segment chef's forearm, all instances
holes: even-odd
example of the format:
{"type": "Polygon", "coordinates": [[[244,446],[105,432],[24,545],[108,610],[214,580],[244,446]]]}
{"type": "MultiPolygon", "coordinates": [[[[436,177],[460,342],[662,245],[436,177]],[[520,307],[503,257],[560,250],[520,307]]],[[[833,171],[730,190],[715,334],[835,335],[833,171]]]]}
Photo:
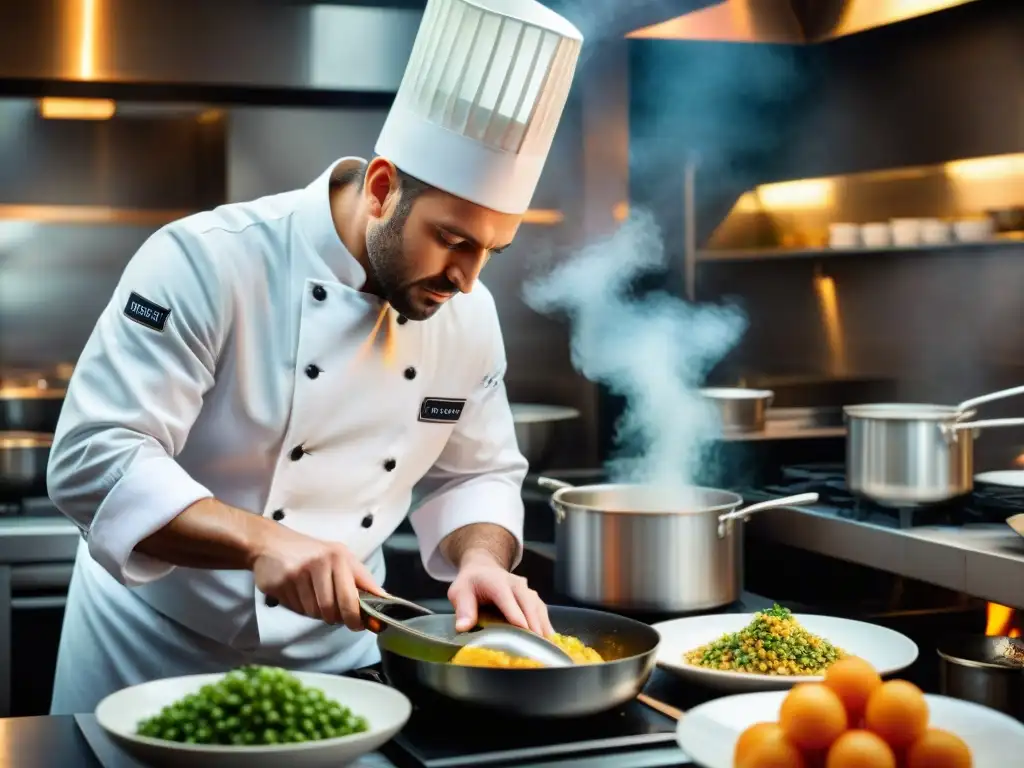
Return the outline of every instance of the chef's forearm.
{"type": "Polygon", "coordinates": [[[454,567],[459,568],[466,562],[475,557],[488,557],[493,559],[506,569],[510,569],[518,549],[517,540],[510,532],[501,526],[489,523],[477,523],[464,526],[454,531],[441,541],[440,548],[442,554],[454,567]]]}
{"type": "Polygon", "coordinates": [[[135,550],[164,562],[182,567],[217,570],[247,570],[251,568],[270,528],[278,524],[230,506],[211,498],[206,498],[194,503],[162,528],[139,543],[135,550]]]}

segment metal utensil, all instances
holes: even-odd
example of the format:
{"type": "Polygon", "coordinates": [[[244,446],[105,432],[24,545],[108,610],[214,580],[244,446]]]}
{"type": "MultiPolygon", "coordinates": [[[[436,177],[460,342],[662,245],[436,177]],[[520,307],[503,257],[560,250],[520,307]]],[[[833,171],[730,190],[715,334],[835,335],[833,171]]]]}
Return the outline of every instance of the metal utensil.
{"type": "Polygon", "coordinates": [[[385,598],[361,590],[359,596],[360,611],[367,629],[379,635],[386,632],[393,632],[401,637],[400,643],[407,653],[424,660],[450,662],[457,652],[465,647],[475,647],[504,652],[512,656],[534,660],[550,667],[569,666],[574,663],[571,657],[555,644],[536,634],[501,621],[483,619],[479,629],[461,633],[438,635],[422,631],[408,621],[389,615],[388,611],[398,608],[407,610],[418,616],[437,616],[432,611],[407,600],[392,596],[385,598]]]}
{"type": "MultiPolygon", "coordinates": [[[[657,631],[647,624],[611,613],[580,608],[548,605],[549,618],[558,633],[576,637],[602,655],[605,663],[575,664],[567,667],[526,669],[473,667],[426,660],[409,653],[399,633],[385,632],[378,636],[383,671],[388,681],[421,706],[469,707],[473,710],[485,709],[521,717],[581,717],[613,709],[636,697],[642,690],[654,668],[660,637],[657,631]]],[[[410,618],[407,624],[428,634],[452,639],[455,635],[453,615],[436,614],[410,618]]]]}
{"type": "Polygon", "coordinates": [[[767,509],[815,503],[819,494],[811,493],[770,500],[743,508],[743,497],[730,491],[698,487],[667,490],[648,485],[610,484],[575,486],[542,476],[537,484],[555,490],[549,502],[559,523],[556,528],[555,589],[580,603],[622,610],[680,613],[715,608],[735,602],[742,588],[742,523],[748,516],[767,509]]]}
{"type": "Polygon", "coordinates": [[[765,431],[768,409],[775,395],[771,390],[721,387],[700,389],[701,396],[714,403],[718,408],[724,432],[728,434],[741,434],[765,431]]]}
{"type": "Polygon", "coordinates": [[[847,484],[852,491],[882,505],[907,506],[937,503],[970,493],[973,489],[973,442],[979,430],[998,427],[1024,426],[1024,417],[973,421],[976,406],[1024,393],[1024,385],[966,400],[955,406],[889,403],[847,406],[844,410],[848,428],[846,474],[847,484]]]}
{"type": "Polygon", "coordinates": [[[940,692],[945,695],[974,702],[997,710],[1024,721],[1024,666],[1006,657],[999,649],[1005,644],[1021,643],[1022,641],[1004,637],[986,637],[979,635],[969,635],[947,639],[936,649],[940,659],[940,692]]]}

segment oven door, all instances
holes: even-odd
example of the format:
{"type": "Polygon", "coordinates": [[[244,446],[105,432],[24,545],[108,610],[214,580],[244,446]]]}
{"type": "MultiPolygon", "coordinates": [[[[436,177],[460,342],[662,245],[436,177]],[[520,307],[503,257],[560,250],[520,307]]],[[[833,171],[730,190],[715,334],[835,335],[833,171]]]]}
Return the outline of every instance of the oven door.
{"type": "Polygon", "coordinates": [[[49,712],[57,655],[68,588],[73,570],[73,562],[37,564],[13,564],[0,567],[0,717],[45,715],[49,712]]]}

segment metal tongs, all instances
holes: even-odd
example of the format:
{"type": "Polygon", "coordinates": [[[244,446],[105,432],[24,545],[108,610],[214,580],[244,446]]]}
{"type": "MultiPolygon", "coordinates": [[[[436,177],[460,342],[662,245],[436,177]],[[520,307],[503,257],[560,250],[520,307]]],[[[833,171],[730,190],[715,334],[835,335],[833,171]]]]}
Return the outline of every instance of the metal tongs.
{"type": "Polygon", "coordinates": [[[359,595],[360,611],[365,627],[378,635],[390,630],[400,636],[403,654],[423,660],[449,662],[463,647],[474,647],[503,652],[516,657],[531,659],[549,667],[565,667],[574,663],[569,655],[552,642],[534,633],[503,622],[478,622],[478,628],[465,632],[454,634],[454,638],[440,637],[426,633],[406,623],[407,619],[400,619],[387,613],[397,608],[409,610],[416,616],[437,615],[432,610],[395,596],[382,597],[360,590],[359,595]]]}

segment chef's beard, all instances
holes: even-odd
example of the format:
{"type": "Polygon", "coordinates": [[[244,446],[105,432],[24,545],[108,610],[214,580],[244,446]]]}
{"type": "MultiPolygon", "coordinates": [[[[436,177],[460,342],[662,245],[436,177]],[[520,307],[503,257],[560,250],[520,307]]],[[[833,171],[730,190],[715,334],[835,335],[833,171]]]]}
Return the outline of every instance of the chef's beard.
{"type": "Polygon", "coordinates": [[[423,296],[423,288],[441,294],[454,294],[458,292],[457,287],[443,274],[411,281],[408,276],[409,262],[404,250],[404,230],[409,211],[399,208],[388,220],[369,230],[366,242],[370,281],[375,291],[402,315],[411,320],[427,320],[442,306],[443,302],[416,299],[416,295],[423,296]]]}

